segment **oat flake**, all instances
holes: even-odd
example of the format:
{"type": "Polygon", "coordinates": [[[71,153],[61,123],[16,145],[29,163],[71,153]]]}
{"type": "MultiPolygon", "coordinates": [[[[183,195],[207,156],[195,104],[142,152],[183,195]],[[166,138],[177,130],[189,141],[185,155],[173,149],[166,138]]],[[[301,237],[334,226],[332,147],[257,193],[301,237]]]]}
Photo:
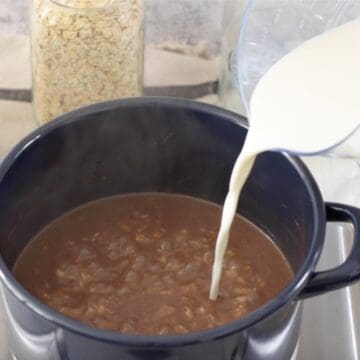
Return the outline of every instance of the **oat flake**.
{"type": "Polygon", "coordinates": [[[35,116],[39,123],[44,123],[63,113],[84,105],[101,101],[125,97],[141,95],[142,90],[143,46],[143,32],[142,28],[144,8],[142,0],[33,0],[32,27],[31,43],[32,47],[33,87],[33,97],[35,116]]]}

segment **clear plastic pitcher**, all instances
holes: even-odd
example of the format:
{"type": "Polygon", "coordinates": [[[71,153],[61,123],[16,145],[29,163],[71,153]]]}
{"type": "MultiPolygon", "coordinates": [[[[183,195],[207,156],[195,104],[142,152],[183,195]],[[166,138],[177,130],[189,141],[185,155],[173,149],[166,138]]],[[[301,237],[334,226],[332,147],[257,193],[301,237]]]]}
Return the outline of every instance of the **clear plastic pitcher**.
{"type": "MultiPolygon", "coordinates": [[[[293,49],[309,39],[335,27],[360,17],[360,0],[249,0],[245,9],[241,22],[236,51],[236,63],[234,76],[238,79],[238,87],[245,111],[249,115],[249,103],[252,93],[263,74],[277,61],[293,49]]],[[[330,155],[360,159],[360,130],[358,130],[346,141],[334,150],[330,155]]]]}

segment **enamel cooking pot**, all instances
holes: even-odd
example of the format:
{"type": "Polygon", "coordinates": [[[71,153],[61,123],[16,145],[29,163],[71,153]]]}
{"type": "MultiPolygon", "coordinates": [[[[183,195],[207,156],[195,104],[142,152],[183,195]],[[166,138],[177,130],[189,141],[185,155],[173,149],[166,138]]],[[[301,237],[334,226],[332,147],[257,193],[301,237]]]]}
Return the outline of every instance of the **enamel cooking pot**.
{"type": "Polygon", "coordinates": [[[54,218],[79,205],[102,197],[125,193],[157,191],[183,193],[222,204],[226,194],[231,169],[244,141],[247,132],[244,119],[228,111],[204,104],[169,98],[133,98],[92,105],[66,114],[33,132],[15,146],[0,165],[0,274],[7,332],[8,353],[18,360],[39,359],[57,359],[80,360],[117,359],[126,360],[147,359],[192,360],[289,359],[297,344],[302,310],[300,300],[348,285],[358,279],[360,274],[360,259],[359,232],[360,210],[345,205],[324,203],[315,182],[301,161],[285,154],[268,152],[258,157],[252,174],[241,196],[239,212],[271,236],[290,262],[295,275],[292,281],[279,295],[250,315],[221,327],[199,332],[175,336],[130,336],[92,328],[70,319],[47,307],[27,292],[12,276],[11,269],[18,255],[34,235],[54,218]],[[343,221],[352,223],[354,228],[354,247],[346,262],[335,269],[318,273],[314,270],[323,246],[326,221],[343,221]]]}

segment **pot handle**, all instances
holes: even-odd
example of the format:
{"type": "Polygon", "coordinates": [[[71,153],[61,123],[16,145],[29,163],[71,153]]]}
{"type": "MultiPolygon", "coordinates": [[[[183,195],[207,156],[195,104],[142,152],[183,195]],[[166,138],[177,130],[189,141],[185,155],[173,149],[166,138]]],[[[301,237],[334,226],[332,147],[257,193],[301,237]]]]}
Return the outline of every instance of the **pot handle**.
{"type": "Polygon", "coordinates": [[[354,228],[354,239],[352,249],[349,256],[344,263],[334,269],[318,272],[313,272],[307,285],[299,295],[299,299],[302,299],[314,296],[347,286],[360,279],[360,209],[348,205],[333,203],[326,203],[326,216],[328,222],[349,222],[353,224],[354,228]]]}

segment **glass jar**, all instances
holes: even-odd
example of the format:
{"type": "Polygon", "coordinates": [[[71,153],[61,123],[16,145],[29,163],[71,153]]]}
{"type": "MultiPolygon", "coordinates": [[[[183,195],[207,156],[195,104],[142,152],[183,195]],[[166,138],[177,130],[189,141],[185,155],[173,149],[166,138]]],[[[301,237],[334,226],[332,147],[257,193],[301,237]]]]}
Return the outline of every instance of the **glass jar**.
{"type": "Polygon", "coordinates": [[[220,66],[219,87],[218,93],[221,106],[228,109],[239,113],[245,116],[245,112],[240,95],[240,90],[237,83],[236,44],[238,40],[239,32],[241,27],[241,23],[246,2],[245,0],[230,0],[225,2],[223,25],[223,36],[221,44],[220,66]]]}
{"type": "Polygon", "coordinates": [[[33,0],[31,18],[32,79],[33,83],[33,102],[35,117],[40,125],[63,113],[87,104],[124,97],[137,96],[142,94],[144,37],[143,25],[144,15],[144,0],[33,0]]]}

